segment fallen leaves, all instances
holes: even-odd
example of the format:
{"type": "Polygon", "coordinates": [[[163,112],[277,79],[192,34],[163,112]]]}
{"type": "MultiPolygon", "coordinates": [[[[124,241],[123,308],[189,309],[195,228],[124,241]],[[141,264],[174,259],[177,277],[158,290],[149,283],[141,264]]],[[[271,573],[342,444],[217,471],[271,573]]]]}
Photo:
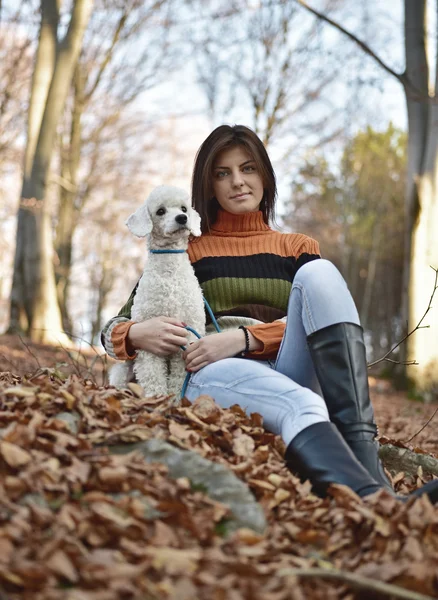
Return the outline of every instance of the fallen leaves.
{"type": "MultiPolygon", "coordinates": [[[[0,599],[4,590],[9,600],[141,600],[145,599],[286,600],[352,598],[352,577],[360,575],[363,595],[372,582],[385,582],[432,596],[438,594],[436,567],[438,559],[438,510],[424,498],[403,505],[383,491],[363,501],[346,486],[331,486],[331,497],[323,500],[311,494],[309,482],[301,482],[284,468],[282,440],[264,430],[260,415],[247,416],[238,406],[222,411],[208,395],[175,409],[167,397],[146,399],[134,383],[125,391],[101,388],[74,375],[62,381],[43,371],[30,382],[5,373],[0,376],[0,599]],[[171,480],[164,465],[146,463],[140,453],[110,455],[105,446],[143,441],[156,437],[196,452],[213,461],[224,464],[248,484],[265,511],[269,525],[263,536],[245,528],[230,534],[227,525],[231,517],[228,507],[208,497],[205,490],[185,477],[171,480]],[[344,581],[338,571],[350,574],[344,581]]],[[[394,479],[398,486],[416,487],[400,473],[394,479]]],[[[427,478],[422,472],[416,473],[420,483],[427,478]]]]}
{"type": "Polygon", "coordinates": [[[3,459],[10,467],[14,468],[18,468],[27,465],[31,460],[31,454],[18,446],[14,444],[5,441],[0,443],[0,453],[3,459]]]}

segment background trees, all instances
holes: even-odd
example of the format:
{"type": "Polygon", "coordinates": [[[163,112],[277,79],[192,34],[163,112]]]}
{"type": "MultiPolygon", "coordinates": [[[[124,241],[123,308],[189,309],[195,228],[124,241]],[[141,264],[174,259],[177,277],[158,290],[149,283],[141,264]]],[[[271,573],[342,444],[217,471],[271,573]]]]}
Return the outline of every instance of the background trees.
{"type": "MultiPolygon", "coordinates": [[[[403,316],[411,329],[419,322],[427,306],[428,290],[433,290],[435,274],[431,267],[438,268],[438,239],[435,229],[438,218],[438,88],[438,62],[432,67],[427,49],[430,25],[427,0],[404,0],[404,38],[405,68],[403,72],[398,72],[366,43],[340,24],[321,12],[316,10],[303,0],[295,0],[319,19],[328,23],[357,44],[390,75],[400,82],[406,99],[408,122],[408,159],[405,201],[405,248],[403,295],[403,316]]],[[[438,337],[423,329],[408,339],[406,357],[419,362],[419,367],[408,372],[417,390],[427,395],[438,393],[438,337]]],[[[428,315],[428,322],[435,331],[438,327],[438,311],[435,307],[428,315]]],[[[435,43],[438,38],[438,24],[435,20],[435,30],[431,34],[435,43]]]]}
{"type": "MultiPolygon", "coordinates": [[[[0,271],[0,321],[5,314],[11,271],[12,217],[17,196],[25,198],[20,206],[9,326],[43,340],[51,329],[95,339],[101,323],[116,310],[138,274],[143,249],[125,232],[123,222],[154,184],[166,182],[188,186],[194,152],[211,127],[223,122],[242,122],[256,129],[270,149],[280,184],[280,217],[287,228],[304,230],[320,240],[325,255],[335,261],[346,276],[356,297],[374,354],[387,347],[406,327],[408,282],[411,287],[411,324],[416,323],[430,296],[436,247],[432,224],[436,219],[435,147],[436,101],[427,93],[430,69],[424,41],[428,19],[425,0],[405,2],[405,32],[398,35],[393,3],[384,7],[375,0],[360,5],[349,0],[314,0],[315,8],[303,0],[234,0],[225,6],[215,0],[94,0],[78,0],[59,4],[53,0],[8,0],[2,4],[0,40],[0,168],[2,175],[0,225],[5,256],[0,271]],[[66,42],[76,20],[71,17],[88,3],[89,16],[75,60],[62,73],[62,95],[54,95],[56,63],[68,54],[66,42]],[[391,109],[398,125],[405,126],[400,97],[388,95],[391,78],[402,85],[408,104],[409,128],[407,160],[403,130],[388,126],[391,109]],[[401,230],[404,225],[407,239],[404,267],[400,267],[401,230]],[[409,184],[405,209],[400,202],[405,175],[409,184]],[[23,166],[22,195],[16,184],[23,166]]],[[[434,362],[433,337],[427,329],[413,336],[412,356],[424,365],[434,362]]],[[[433,389],[428,369],[409,372],[417,376],[433,389]]]]}
{"type": "Polygon", "coordinates": [[[319,240],[323,256],[333,261],[345,276],[358,308],[362,323],[368,334],[370,357],[377,358],[389,350],[402,331],[401,300],[403,260],[404,218],[403,202],[405,187],[406,159],[406,134],[390,125],[386,131],[378,132],[369,127],[364,131],[358,133],[346,143],[338,164],[328,164],[322,153],[316,153],[304,164],[294,182],[285,224],[296,231],[302,231],[319,240]]]}
{"type": "Polygon", "coordinates": [[[63,36],[60,31],[60,14],[57,0],[40,0],[41,21],[38,46],[34,67],[28,113],[27,136],[22,191],[18,215],[17,234],[11,302],[10,330],[25,329],[35,341],[54,341],[62,339],[60,315],[56,297],[52,253],[52,235],[47,193],[47,186],[57,126],[66,100],[71,80],[81,49],[83,36],[92,10],[93,0],[75,0],[72,6],[68,28],[63,36]]]}

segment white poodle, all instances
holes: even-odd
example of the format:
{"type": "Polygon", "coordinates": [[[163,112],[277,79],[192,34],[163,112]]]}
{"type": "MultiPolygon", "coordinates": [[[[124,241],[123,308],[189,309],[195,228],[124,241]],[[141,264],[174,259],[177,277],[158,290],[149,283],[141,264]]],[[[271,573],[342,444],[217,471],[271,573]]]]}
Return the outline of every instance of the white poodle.
{"type": "MultiPolygon", "coordinates": [[[[148,236],[147,243],[149,253],[144,271],[137,288],[131,313],[132,320],[138,323],[150,318],[161,316],[174,317],[192,328],[201,336],[205,336],[205,314],[202,292],[187,254],[188,239],[190,234],[197,236],[201,235],[199,214],[191,207],[189,197],[185,191],[175,187],[162,185],[154,189],[141,207],[127,219],[126,224],[131,232],[138,237],[148,236]]],[[[125,387],[132,376],[132,367],[138,383],[143,387],[146,396],[174,394],[179,398],[186,374],[185,367],[181,351],[166,358],[160,357],[141,349],[134,360],[116,364],[110,371],[110,384],[120,388],[125,387]]],[[[189,342],[197,339],[191,332],[189,342]]]]}

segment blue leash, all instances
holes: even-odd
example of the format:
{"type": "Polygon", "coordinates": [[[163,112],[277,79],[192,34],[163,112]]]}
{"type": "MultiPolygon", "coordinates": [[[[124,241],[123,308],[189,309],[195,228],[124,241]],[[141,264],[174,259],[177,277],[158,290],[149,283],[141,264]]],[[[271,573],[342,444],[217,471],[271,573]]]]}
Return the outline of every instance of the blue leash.
{"type": "MultiPolygon", "coordinates": [[[[221,330],[210,306],[207,300],[203,298],[205,306],[209,314],[213,324],[217,332],[220,334],[221,330]]],[[[185,395],[187,387],[191,377],[191,373],[187,373],[185,378],[181,392],[180,398],[182,399],[185,395]]],[[[198,332],[197,332],[192,328],[189,325],[184,328],[189,331],[195,335],[199,340],[201,337],[198,332]]],[[[181,350],[186,350],[186,346],[181,346],[181,350]]]]}
{"type": "Polygon", "coordinates": [[[175,254],[184,253],[187,251],[183,249],[152,249],[148,251],[153,254],[175,254]]]}

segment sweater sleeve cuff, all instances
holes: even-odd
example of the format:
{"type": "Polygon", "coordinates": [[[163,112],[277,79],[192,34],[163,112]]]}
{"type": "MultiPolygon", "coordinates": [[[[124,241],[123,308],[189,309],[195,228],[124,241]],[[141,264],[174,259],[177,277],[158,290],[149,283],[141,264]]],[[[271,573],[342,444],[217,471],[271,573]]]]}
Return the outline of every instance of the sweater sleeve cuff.
{"type": "Polygon", "coordinates": [[[281,321],[275,321],[275,322],[249,326],[247,328],[255,338],[263,344],[262,348],[247,354],[249,358],[265,359],[266,360],[275,358],[278,352],[284,334],[286,323],[281,321]]]}
{"type": "Polygon", "coordinates": [[[128,340],[128,335],[130,328],[134,323],[133,321],[124,321],[114,326],[111,332],[111,341],[113,345],[114,353],[118,360],[133,360],[136,356],[136,351],[133,349],[128,340]]]}

